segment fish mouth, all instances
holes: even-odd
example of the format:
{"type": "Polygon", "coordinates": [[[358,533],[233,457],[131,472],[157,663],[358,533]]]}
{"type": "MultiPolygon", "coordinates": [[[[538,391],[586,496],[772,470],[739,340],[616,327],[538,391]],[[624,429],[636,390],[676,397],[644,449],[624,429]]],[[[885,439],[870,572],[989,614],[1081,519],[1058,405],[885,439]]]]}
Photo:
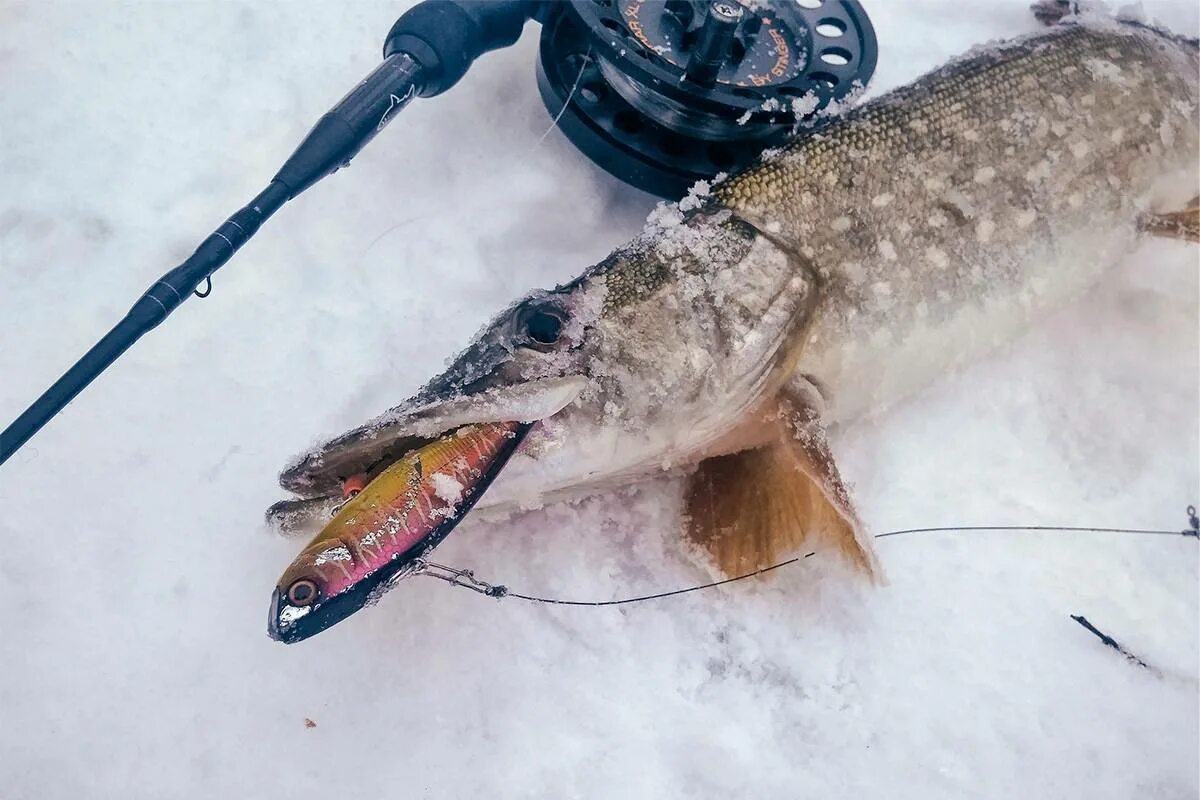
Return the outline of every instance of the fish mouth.
{"type": "Polygon", "coordinates": [[[578,398],[588,384],[583,375],[567,375],[487,388],[468,394],[448,394],[438,397],[424,393],[359,427],[347,432],[300,456],[280,474],[280,486],[304,498],[329,498],[341,494],[345,480],[360,474],[370,479],[409,453],[427,445],[449,432],[467,425],[500,422],[535,423],[554,415],[578,398]]]}

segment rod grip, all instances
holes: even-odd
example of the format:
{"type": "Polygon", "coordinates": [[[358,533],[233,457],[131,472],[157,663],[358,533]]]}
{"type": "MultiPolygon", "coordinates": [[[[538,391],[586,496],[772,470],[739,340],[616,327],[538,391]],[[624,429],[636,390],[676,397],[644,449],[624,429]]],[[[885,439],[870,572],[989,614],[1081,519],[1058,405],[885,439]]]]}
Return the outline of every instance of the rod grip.
{"type": "Polygon", "coordinates": [[[462,78],[476,58],[486,52],[512,45],[520,36],[524,23],[538,13],[541,3],[534,0],[427,0],[410,9],[394,24],[385,41],[384,52],[385,58],[401,52],[408,53],[421,65],[423,80],[421,97],[431,97],[446,91],[462,78]]]}

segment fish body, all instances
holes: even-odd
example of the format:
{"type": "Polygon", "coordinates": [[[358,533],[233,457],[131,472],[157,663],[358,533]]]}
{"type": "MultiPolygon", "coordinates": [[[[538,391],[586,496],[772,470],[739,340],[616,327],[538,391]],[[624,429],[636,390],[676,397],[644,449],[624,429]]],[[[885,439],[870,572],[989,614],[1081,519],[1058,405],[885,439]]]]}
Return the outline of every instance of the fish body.
{"type": "Polygon", "coordinates": [[[845,421],[885,406],[1026,329],[1032,319],[1078,295],[1138,243],[1138,217],[1158,206],[1181,207],[1197,194],[1197,47],[1138,26],[1098,23],[1070,26],[970,55],[853,112],[823,131],[796,141],[765,164],[718,187],[716,200],[799,256],[821,280],[822,291],[797,368],[829,388],[826,421],[845,421]]]}
{"type": "Polygon", "coordinates": [[[459,425],[518,419],[533,426],[479,505],[511,509],[587,492],[677,467],[693,468],[688,509],[693,538],[709,548],[722,571],[759,565],[818,526],[841,532],[847,552],[868,568],[874,562],[823,435],[825,427],[877,411],[1025,330],[1033,319],[1079,295],[1138,243],[1140,216],[1181,207],[1198,191],[1197,44],[1135,25],[1095,22],[1057,26],[1046,32],[978,50],[918,80],[809,130],[747,171],[652,216],[643,234],[567,285],[524,297],[498,316],[448,369],[408,402],[300,457],[281,474],[281,485],[302,497],[274,509],[279,518],[332,501],[345,474],[459,425]]]}
{"type": "Polygon", "coordinates": [[[537,505],[544,501],[619,484],[756,442],[730,435],[771,391],[797,377],[815,390],[825,424],[843,423],[880,410],[1019,334],[1036,318],[1083,293],[1138,243],[1140,214],[1181,205],[1198,193],[1196,47],[1141,27],[1102,23],[1071,25],[979,51],[837,119],[714,189],[708,202],[694,210],[664,209],[641,236],[565,288],[584,348],[588,389],[534,431],[479,506],[537,505]]]}

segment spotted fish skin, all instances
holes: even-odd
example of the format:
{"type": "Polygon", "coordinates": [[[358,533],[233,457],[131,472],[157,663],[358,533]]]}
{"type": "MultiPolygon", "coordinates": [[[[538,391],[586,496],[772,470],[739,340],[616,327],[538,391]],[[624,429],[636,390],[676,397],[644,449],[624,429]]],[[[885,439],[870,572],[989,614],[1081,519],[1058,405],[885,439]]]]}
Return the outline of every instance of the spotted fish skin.
{"type": "Polygon", "coordinates": [[[1058,26],[1044,33],[968,55],[851,112],[715,189],[715,200],[787,250],[820,282],[820,295],[796,368],[828,391],[827,420],[833,422],[884,407],[948,369],[1020,333],[1036,315],[1081,292],[1136,244],[1138,215],[1158,204],[1183,204],[1198,193],[1197,44],[1133,24],[1095,23],[1058,26]]]}
{"type": "Polygon", "coordinates": [[[826,423],[838,423],[879,410],[1027,329],[1032,319],[1080,295],[1137,244],[1139,214],[1182,207],[1197,193],[1197,45],[1138,26],[1098,21],[1052,28],[1036,35],[980,49],[908,85],[823,123],[746,171],[714,187],[707,199],[659,209],[642,235],[564,286],[520,298],[482,330],[473,344],[408,402],[300,457],[280,475],[283,488],[317,499],[342,470],[364,468],[405,437],[430,435],[429,419],[448,425],[517,419],[535,424],[479,505],[510,509],[588,493],[766,443],[753,424],[778,396],[801,394],[826,423]],[[525,323],[535,311],[562,320],[562,335],[550,343],[531,342],[525,323]]]}

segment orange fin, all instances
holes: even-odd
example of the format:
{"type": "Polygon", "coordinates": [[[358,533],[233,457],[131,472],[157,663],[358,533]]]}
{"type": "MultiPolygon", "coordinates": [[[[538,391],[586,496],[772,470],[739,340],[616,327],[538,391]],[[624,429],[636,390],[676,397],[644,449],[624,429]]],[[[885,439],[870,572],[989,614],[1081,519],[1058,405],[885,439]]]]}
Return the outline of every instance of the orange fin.
{"type": "Polygon", "coordinates": [[[1172,212],[1143,215],[1139,221],[1140,228],[1151,235],[1169,238],[1175,238],[1193,242],[1200,242],[1200,197],[1196,197],[1182,210],[1172,212]]]}
{"type": "Polygon", "coordinates": [[[868,576],[876,578],[880,570],[832,456],[814,407],[796,393],[790,393],[781,399],[776,413],[777,441],[759,448],[705,459],[691,477],[686,493],[687,537],[708,552],[721,572],[730,577],[763,568],[806,551],[830,545],[868,576]]]}

